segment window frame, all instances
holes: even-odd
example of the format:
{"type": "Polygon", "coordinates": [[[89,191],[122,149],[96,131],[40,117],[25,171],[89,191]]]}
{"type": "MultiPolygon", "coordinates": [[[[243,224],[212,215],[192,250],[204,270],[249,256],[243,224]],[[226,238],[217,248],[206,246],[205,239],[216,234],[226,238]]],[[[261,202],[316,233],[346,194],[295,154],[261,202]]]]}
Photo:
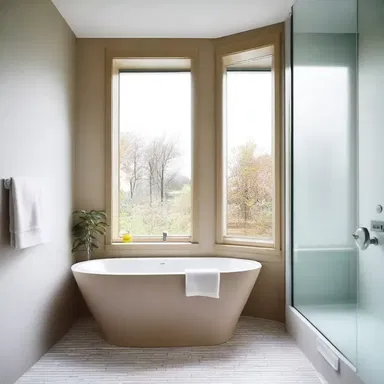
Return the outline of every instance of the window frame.
{"type": "Polygon", "coordinates": [[[123,51],[107,50],[106,55],[106,210],[109,226],[105,239],[106,249],[110,251],[116,250],[120,251],[144,249],[151,251],[157,248],[174,249],[175,244],[193,249],[198,245],[199,222],[198,217],[198,181],[197,130],[196,126],[197,116],[197,73],[196,69],[197,54],[196,50],[168,49],[152,50],[150,55],[140,49],[123,51]],[[163,242],[160,236],[133,236],[133,243],[125,243],[118,237],[119,219],[119,193],[118,189],[120,168],[119,159],[119,73],[131,69],[147,71],[167,71],[188,70],[191,74],[191,112],[191,144],[192,148],[191,152],[192,158],[191,181],[192,185],[191,192],[191,207],[192,213],[191,236],[168,236],[167,241],[163,242]],[[188,69],[186,66],[188,61],[188,69]]]}
{"type": "Polygon", "coordinates": [[[215,53],[216,65],[216,184],[216,252],[223,254],[232,251],[239,251],[245,253],[256,253],[279,257],[282,252],[282,227],[283,223],[282,210],[283,206],[282,175],[283,164],[282,155],[283,101],[282,97],[283,93],[282,84],[283,75],[282,50],[282,37],[283,31],[280,24],[261,30],[255,30],[253,34],[248,34],[245,38],[240,34],[217,40],[215,53]],[[270,46],[273,51],[271,72],[273,79],[274,109],[273,146],[274,184],[273,237],[273,242],[226,236],[226,187],[225,118],[225,82],[226,66],[239,62],[266,55],[270,46]],[[260,50],[260,55],[255,56],[254,50],[260,50]]]}

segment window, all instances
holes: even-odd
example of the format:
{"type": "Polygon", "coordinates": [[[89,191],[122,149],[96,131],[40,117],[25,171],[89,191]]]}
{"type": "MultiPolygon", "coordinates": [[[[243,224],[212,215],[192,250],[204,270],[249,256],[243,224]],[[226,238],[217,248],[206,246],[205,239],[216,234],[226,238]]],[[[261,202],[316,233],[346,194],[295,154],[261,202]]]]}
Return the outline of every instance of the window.
{"type": "Polygon", "coordinates": [[[106,238],[106,251],[109,256],[233,256],[240,253],[244,257],[264,261],[279,260],[282,253],[281,244],[281,149],[280,134],[282,118],[280,82],[282,84],[281,53],[283,23],[256,30],[208,41],[199,39],[152,39],[123,41],[121,48],[106,49],[106,148],[106,209],[110,226],[106,238]],[[126,243],[128,231],[132,236],[132,243],[126,243]]]}
{"type": "Polygon", "coordinates": [[[275,74],[274,46],[267,46],[221,57],[222,70],[221,108],[222,117],[219,122],[220,142],[219,146],[218,231],[217,243],[226,244],[252,246],[275,249],[280,246],[280,196],[279,123],[280,116],[276,120],[276,100],[279,96],[279,84],[275,74]]]}
{"type": "Polygon", "coordinates": [[[192,87],[190,59],[125,59],[116,71],[118,90],[115,94],[118,98],[117,117],[114,127],[115,164],[114,168],[116,173],[113,189],[115,204],[115,219],[112,223],[113,242],[121,242],[125,234],[130,233],[134,242],[190,242],[192,235],[192,87]]]}
{"type": "Polygon", "coordinates": [[[227,200],[226,231],[226,236],[237,238],[247,237],[265,241],[272,241],[273,180],[272,151],[272,79],[270,70],[233,70],[228,67],[227,78],[227,135],[226,166],[227,170],[226,187],[227,200]]]}

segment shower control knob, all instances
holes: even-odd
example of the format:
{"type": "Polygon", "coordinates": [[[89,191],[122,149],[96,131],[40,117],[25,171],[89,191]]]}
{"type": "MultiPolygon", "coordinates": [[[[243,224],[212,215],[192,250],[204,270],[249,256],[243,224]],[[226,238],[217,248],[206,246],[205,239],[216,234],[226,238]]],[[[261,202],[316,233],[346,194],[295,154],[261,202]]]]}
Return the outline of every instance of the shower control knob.
{"type": "Polygon", "coordinates": [[[366,250],[369,246],[370,245],[378,245],[378,240],[376,237],[372,238],[370,238],[370,234],[367,228],[363,227],[361,227],[356,230],[356,232],[352,235],[355,240],[356,245],[357,245],[360,250],[366,250]]]}

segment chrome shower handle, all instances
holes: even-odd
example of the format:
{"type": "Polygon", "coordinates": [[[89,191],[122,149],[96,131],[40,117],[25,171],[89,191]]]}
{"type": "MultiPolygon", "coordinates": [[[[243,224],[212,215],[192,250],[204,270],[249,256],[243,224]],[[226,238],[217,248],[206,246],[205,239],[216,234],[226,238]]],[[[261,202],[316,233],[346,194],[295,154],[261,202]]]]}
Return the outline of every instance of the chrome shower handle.
{"type": "Polygon", "coordinates": [[[358,246],[360,250],[366,250],[370,245],[374,245],[377,246],[378,244],[378,240],[376,237],[370,238],[370,234],[368,229],[364,227],[361,227],[356,230],[356,232],[352,235],[355,240],[356,245],[358,246]]]}

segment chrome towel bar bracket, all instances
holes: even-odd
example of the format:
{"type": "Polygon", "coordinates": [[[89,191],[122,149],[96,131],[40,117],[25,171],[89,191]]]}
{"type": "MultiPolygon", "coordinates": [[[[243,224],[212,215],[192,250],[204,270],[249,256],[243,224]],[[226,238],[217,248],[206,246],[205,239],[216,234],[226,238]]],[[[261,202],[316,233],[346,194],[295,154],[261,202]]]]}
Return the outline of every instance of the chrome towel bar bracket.
{"type": "Polygon", "coordinates": [[[4,179],[4,188],[8,190],[11,188],[11,178],[7,179],[4,179]]]}

